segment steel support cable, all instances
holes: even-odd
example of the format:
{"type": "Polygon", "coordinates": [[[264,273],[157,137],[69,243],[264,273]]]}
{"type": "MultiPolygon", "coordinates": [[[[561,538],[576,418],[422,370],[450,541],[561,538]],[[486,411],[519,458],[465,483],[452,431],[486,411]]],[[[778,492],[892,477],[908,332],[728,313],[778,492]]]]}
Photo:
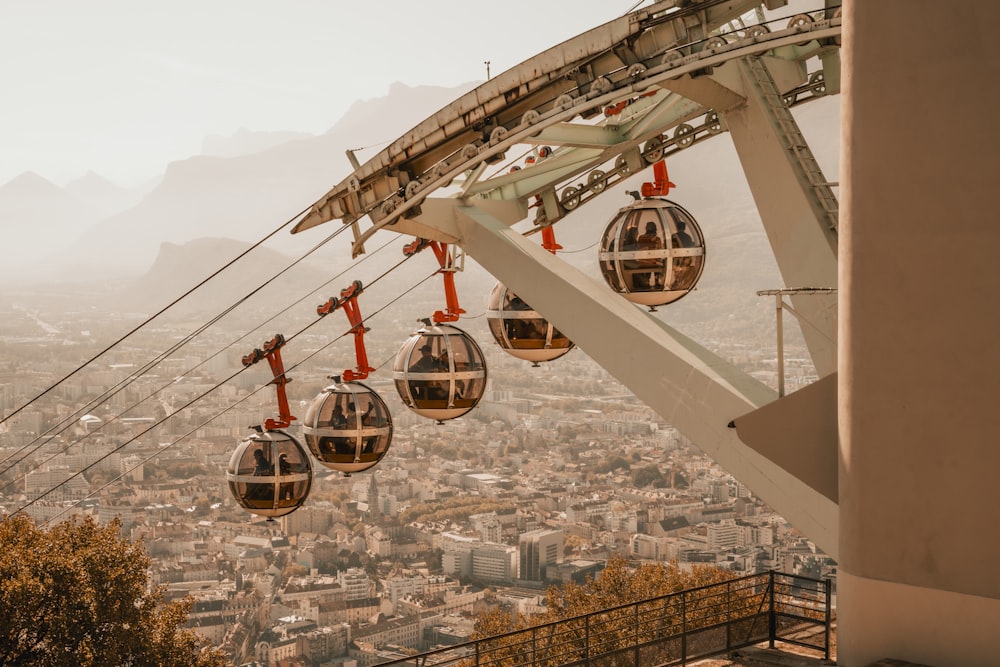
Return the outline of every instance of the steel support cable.
{"type": "Polygon", "coordinates": [[[185,298],[271,238],[283,229],[294,222],[310,210],[311,206],[297,213],[291,218],[214,272],[142,322],[69,373],[47,388],[17,408],[8,415],[0,419],[0,426],[5,422],[66,381],[87,366],[144,327],[185,298]]]}
{"type": "MultiPolygon", "coordinates": [[[[12,516],[23,511],[65,484],[119,451],[183,410],[205,397],[233,379],[249,367],[245,367],[240,369],[173,412],[63,481],[55,485],[36,498],[24,504],[8,516],[12,516]]],[[[167,449],[231,410],[271,384],[267,383],[258,387],[247,395],[209,418],[169,443],[94,491],[44,522],[45,525],[56,519],[109,486],[118,482],[139,466],[144,464],[155,458],[167,449]]],[[[363,324],[383,311],[427,281],[437,275],[439,271],[435,271],[417,282],[362,320],[363,324]]],[[[352,333],[352,328],[343,333],[285,369],[287,374],[343,338],[352,333]]],[[[373,285],[410,259],[413,254],[402,259],[371,282],[368,287],[373,285]]],[[[319,317],[285,340],[286,345],[323,319],[319,317]]],[[[394,355],[388,358],[380,367],[393,359],[394,355]]],[[[0,521],[7,519],[3,517],[0,521]]]]}
{"type": "MultiPolygon", "coordinates": [[[[12,458],[17,456],[26,450],[31,449],[19,458],[0,471],[0,475],[4,474],[44,445],[43,439],[57,429],[56,435],[61,434],[70,427],[81,413],[85,413],[116,395],[130,385],[140,377],[148,372],[164,359],[188,343],[241,305],[254,295],[346,230],[347,226],[339,228],[311,248],[307,252],[232,304],[187,335],[179,341],[149,361],[138,371],[133,373],[113,387],[89,402],[66,418],[61,422],[54,425],[31,441],[3,459],[0,464],[5,464],[12,458]]],[[[116,418],[127,412],[149,398],[149,396],[116,415],[116,418]]],[[[54,456],[64,452],[72,443],[57,452],[54,456]]],[[[175,300],[171,305],[175,304],[186,295],[175,300]]],[[[103,423],[95,432],[104,427],[103,423]]],[[[49,388],[49,390],[58,385],[58,383],[49,388]]],[[[61,382],[71,376],[66,376],[61,382]]],[[[218,270],[213,276],[219,274],[218,270]]]]}
{"type": "MultiPolygon", "coordinates": [[[[91,402],[87,406],[93,406],[115,395],[152,368],[157,363],[168,356],[244,302],[254,294],[344,231],[348,228],[344,226],[329,235],[301,257],[203,325],[149,363],[138,373],[132,374],[125,384],[91,402]]],[[[388,241],[357,263],[352,264],[336,275],[304,295],[256,327],[214,353],[177,377],[185,377],[223,352],[325,287],[348,271],[355,268],[369,257],[373,257],[394,241],[388,241]]],[[[109,420],[102,423],[98,428],[67,444],[48,458],[35,465],[36,470],[56,457],[64,453],[72,446],[81,442],[148,400],[156,396],[174,383],[173,378],[155,391],[126,408],[109,420]]],[[[40,448],[44,443],[40,444],[1,471],[1,476],[40,448]]],[[[59,435],[75,423],[75,416],[91,408],[85,407],[67,419],[65,424],[56,435],[59,435]]],[[[2,487],[0,491],[5,491],[17,482],[16,477],[2,487]]],[[[42,437],[54,429],[49,429],[42,437]]]]}

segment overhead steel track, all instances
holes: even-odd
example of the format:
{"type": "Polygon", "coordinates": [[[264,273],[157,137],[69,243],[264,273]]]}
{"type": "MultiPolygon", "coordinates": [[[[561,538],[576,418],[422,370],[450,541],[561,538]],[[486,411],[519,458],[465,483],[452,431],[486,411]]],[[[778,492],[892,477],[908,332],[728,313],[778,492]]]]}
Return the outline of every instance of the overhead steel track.
{"type": "Polygon", "coordinates": [[[837,474],[835,400],[829,376],[836,371],[837,200],[787,107],[839,91],[840,13],[831,5],[775,23],[746,25],[741,18],[785,2],[666,0],[616,19],[549,49],[485,83],[429,117],[363,164],[311,206],[295,233],[337,218],[355,228],[354,255],[364,252],[364,242],[379,229],[455,243],[513,291],[520,295],[629,389],[836,559],[838,546],[837,474]],[[661,158],[723,133],[732,138],[786,287],[817,289],[790,297],[821,382],[812,390],[780,398],[775,391],[621,298],[509,227],[532,215],[533,231],[555,223],[661,158]],[[511,150],[529,151],[544,146],[554,148],[548,156],[512,170],[511,150]],[[432,196],[446,186],[448,196],[432,196]]]}

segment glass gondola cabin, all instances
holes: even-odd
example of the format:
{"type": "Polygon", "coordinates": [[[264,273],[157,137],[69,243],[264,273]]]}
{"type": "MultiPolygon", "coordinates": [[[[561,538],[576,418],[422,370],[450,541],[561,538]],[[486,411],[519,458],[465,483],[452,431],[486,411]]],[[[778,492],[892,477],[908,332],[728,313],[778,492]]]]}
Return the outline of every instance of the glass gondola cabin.
{"type": "Polygon", "coordinates": [[[297,439],[283,430],[262,430],[251,435],[239,444],[229,460],[226,476],[230,491],[240,506],[257,515],[271,519],[289,514],[302,506],[309,494],[313,476],[311,462],[305,449],[297,439]]]}
{"type": "Polygon", "coordinates": [[[337,377],[334,383],[324,389],[309,405],[303,424],[304,439],[312,455],[324,466],[347,475],[369,469],[378,463],[388,451],[392,440],[393,428],[391,416],[385,403],[377,392],[361,382],[342,382],[337,377]]]}
{"type": "Polygon", "coordinates": [[[440,421],[461,417],[477,404],[485,391],[487,372],[482,351],[473,338],[459,328],[445,324],[424,326],[409,338],[400,349],[394,362],[393,375],[397,392],[405,405],[419,415],[440,421]]]}
{"type": "Polygon", "coordinates": [[[671,201],[659,198],[644,198],[620,210],[607,227],[601,241],[599,260],[602,275],[612,289],[634,303],[652,308],[674,302],[686,295],[694,288],[704,268],[705,254],[704,238],[698,224],[688,211],[671,201]]]}
{"type": "Polygon", "coordinates": [[[500,347],[516,358],[531,361],[534,365],[560,358],[575,346],[569,339],[519,297],[508,289],[501,283],[497,283],[492,290],[488,302],[486,317],[492,335],[500,347]]]}

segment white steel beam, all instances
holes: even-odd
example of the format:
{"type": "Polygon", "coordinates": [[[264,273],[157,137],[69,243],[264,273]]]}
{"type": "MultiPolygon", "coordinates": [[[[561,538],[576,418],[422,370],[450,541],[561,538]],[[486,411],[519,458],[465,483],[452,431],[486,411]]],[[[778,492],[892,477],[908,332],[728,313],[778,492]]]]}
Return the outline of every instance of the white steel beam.
{"type": "MultiPolygon", "coordinates": [[[[746,85],[746,103],[722,114],[731,135],[783,280],[787,288],[835,288],[838,284],[837,241],[835,232],[826,225],[808,183],[803,180],[802,168],[779,140],[771,119],[772,114],[765,101],[746,85]]],[[[819,376],[824,377],[837,371],[837,296],[833,293],[795,296],[790,298],[800,316],[802,332],[819,376]]]]}
{"type": "Polygon", "coordinates": [[[730,422],[775,400],[775,392],[722,359],[562,261],[480,209],[455,201],[453,212],[460,245],[475,260],[534,307],[643,401],[815,542],[826,553],[836,559],[838,550],[838,512],[836,502],[742,442],[730,422]]]}

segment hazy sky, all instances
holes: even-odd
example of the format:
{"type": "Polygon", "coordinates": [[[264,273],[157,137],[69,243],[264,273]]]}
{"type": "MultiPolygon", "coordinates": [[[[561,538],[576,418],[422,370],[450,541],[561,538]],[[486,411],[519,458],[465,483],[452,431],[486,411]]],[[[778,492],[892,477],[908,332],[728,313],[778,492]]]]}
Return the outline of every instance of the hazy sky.
{"type": "Polygon", "coordinates": [[[486,59],[494,75],[563,40],[623,14],[638,4],[635,0],[584,2],[577,0],[505,0],[501,2],[446,0],[374,1],[311,0],[176,0],[155,2],[131,0],[0,0],[0,185],[29,169],[62,186],[92,169],[122,186],[138,185],[163,172],[168,162],[200,153],[202,139],[209,134],[231,135],[241,127],[256,131],[292,130],[319,134],[329,129],[355,100],[385,96],[390,84],[453,86],[486,79],[486,59]]]}

